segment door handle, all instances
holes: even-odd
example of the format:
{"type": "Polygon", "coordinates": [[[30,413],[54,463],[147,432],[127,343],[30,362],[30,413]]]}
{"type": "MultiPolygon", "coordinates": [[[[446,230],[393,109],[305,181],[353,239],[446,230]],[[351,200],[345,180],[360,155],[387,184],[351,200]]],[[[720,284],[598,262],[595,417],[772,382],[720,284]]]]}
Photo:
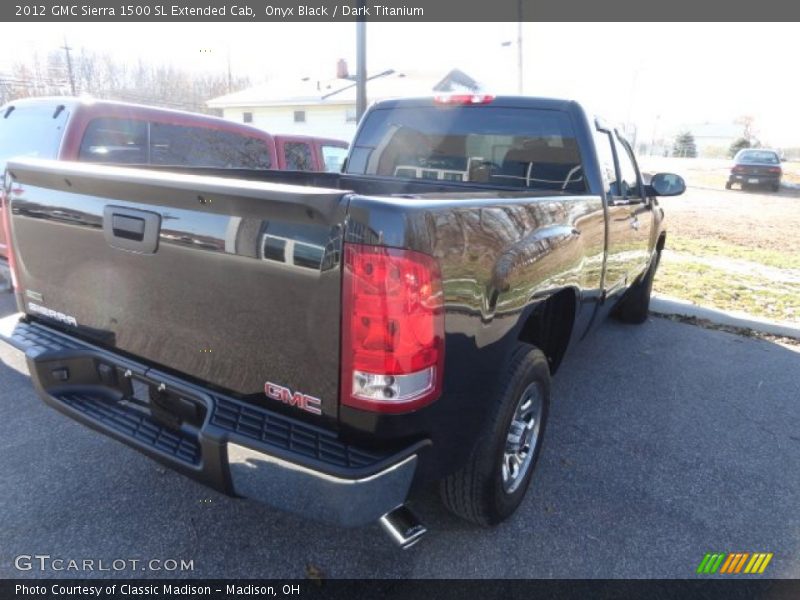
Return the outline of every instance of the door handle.
{"type": "Polygon", "coordinates": [[[157,252],[160,233],[161,217],[159,213],[109,205],[104,208],[103,223],[103,230],[105,239],[112,247],[131,252],[145,254],[151,254],[157,252]]]}
{"type": "Polygon", "coordinates": [[[112,214],[112,228],[113,234],[117,237],[142,242],[144,237],[146,222],[144,218],[127,216],[116,214],[112,214]]]}

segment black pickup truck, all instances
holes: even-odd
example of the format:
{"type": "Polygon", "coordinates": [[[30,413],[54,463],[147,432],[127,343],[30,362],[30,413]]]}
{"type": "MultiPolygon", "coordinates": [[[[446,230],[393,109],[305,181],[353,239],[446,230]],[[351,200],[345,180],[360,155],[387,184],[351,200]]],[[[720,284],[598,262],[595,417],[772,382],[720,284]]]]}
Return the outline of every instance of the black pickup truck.
{"type": "Polygon", "coordinates": [[[188,169],[121,168],[54,161],[10,160],[5,179],[8,207],[4,216],[21,318],[9,339],[26,352],[32,381],[45,402],[70,417],[224,493],[261,500],[279,508],[350,527],[378,520],[401,546],[411,546],[425,531],[404,503],[412,489],[439,481],[442,499],[452,512],[477,524],[493,525],[510,516],[524,498],[541,448],[550,402],[550,381],[569,347],[612,311],[625,322],[645,321],[653,279],[666,238],[657,196],[682,194],[684,181],[671,173],[644,178],[624,137],[573,101],[474,94],[379,102],[363,117],[342,173],[188,169]]]}

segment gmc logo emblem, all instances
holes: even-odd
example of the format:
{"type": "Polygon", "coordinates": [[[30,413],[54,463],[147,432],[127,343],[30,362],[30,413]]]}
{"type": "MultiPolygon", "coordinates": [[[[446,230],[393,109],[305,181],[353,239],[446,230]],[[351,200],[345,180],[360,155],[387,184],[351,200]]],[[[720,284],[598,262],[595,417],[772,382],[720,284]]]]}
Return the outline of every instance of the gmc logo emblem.
{"type": "Polygon", "coordinates": [[[267,397],[316,415],[321,415],[321,399],[298,392],[293,393],[290,389],[271,382],[265,382],[265,393],[267,397]]]}

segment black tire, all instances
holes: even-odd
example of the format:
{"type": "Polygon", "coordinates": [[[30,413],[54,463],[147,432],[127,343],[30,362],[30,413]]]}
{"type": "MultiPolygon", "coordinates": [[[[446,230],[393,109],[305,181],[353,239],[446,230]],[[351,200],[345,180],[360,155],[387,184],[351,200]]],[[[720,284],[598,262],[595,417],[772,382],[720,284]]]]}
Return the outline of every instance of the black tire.
{"type": "Polygon", "coordinates": [[[729,180],[727,183],[726,181],[725,188],[727,190],[731,190],[732,188],[732,184],[729,180]]]}
{"type": "Polygon", "coordinates": [[[641,324],[645,322],[649,313],[649,307],[654,278],[660,261],[661,251],[657,251],[650,265],[644,275],[630,287],[613,311],[613,315],[619,320],[625,323],[634,324],[641,324]]]}
{"type": "Polygon", "coordinates": [[[780,184],[774,184],[771,186],[771,190],[774,192],[779,192],[780,188],[780,184]]]}
{"type": "Polygon", "coordinates": [[[440,495],[445,506],[454,514],[466,520],[479,525],[488,526],[497,524],[511,516],[521,503],[529,486],[541,449],[549,410],[550,394],[550,374],[548,361],[542,351],[530,345],[521,343],[514,351],[508,368],[499,385],[499,390],[491,401],[490,411],[484,431],[474,447],[467,463],[456,472],[442,480],[440,484],[440,495]],[[530,448],[531,457],[524,471],[520,470],[515,489],[506,492],[503,465],[509,437],[511,433],[512,422],[529,390],[537,390],[541,404],[535,441],[530,448]]]}

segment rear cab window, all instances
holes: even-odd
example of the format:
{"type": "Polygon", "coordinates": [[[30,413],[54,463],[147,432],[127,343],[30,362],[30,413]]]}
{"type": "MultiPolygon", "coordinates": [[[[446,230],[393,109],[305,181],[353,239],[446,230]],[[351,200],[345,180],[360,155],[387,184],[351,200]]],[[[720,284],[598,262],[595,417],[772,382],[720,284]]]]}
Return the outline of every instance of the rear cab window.
{"type": "Polygon", "coordinates": [[[54,104],[18,104],[11,103],[0,108],[0,172],[4,171],[7,160],[20,156],[50,159],[58,158],[59,150],[69,115],[69,110],[62,105],[54,104]]]}
{"type": "Polygon", "coordinates": [[[411,179],[482,183],[500,187],[585,192],[586,186],[578,144],[569,114],[559,110],[529,108],[485,107],[401,107],[372,110],[358,135],[347,168],[348,173],[411,179]]]}
{"type": "Polygon", "coordinates": [[[285,157],[286,169],[298,171],[310,171],[314,170],[312,151],[309,143],[303,142],[290,142],[286,141],[283,147],[285,157]]]}

